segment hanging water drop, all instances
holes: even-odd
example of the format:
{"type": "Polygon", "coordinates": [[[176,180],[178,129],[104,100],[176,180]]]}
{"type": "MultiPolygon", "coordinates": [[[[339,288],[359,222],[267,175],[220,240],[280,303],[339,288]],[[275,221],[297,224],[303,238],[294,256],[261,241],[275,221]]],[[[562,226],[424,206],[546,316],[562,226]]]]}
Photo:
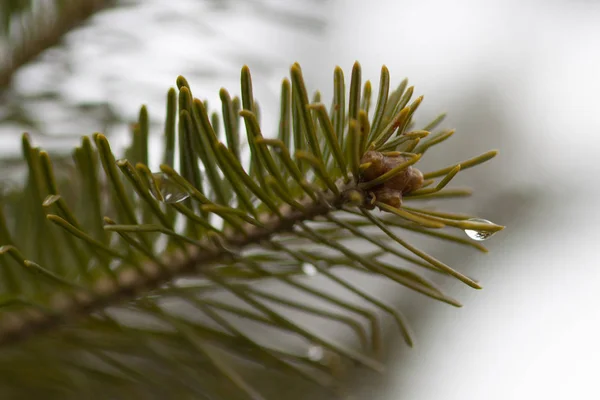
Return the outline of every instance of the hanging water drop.
{"type": "MultiPolygon", "coordinates": [[[[492,231],[488,231],[481,229],[482,230],[464,229],[466,235],[472,239],[478,241],[483,241],[488,239],[496,233],[492,231]]],[[[472,218],[467,221],[482,223],[494,225],[491,221],[483,219],[477,218],[472,218]]]]}
{"type": "Polygon", "coordinates": [[[318,274],[318,272],[317,268],[313,265],[309,263],[304,263],[302,266],[302,271],[305,275],[310,276],[314,276],[318,274]]]}
{"type": "Polygon", "coordinates": [[[324,355],[324,351],[323,347],[316,345],[312,345],[308,348],[307,353],[307,358],[312,361],[320,361],[323,359],[324,355]]]}
{"type": "Polygon", "coordinates": [[[150,191],[153,197],[157,200],[166,203],[178,203],[187,199],[190,195],[186,190],[163,173],[153,173],[153,178],[154,182],[150,182],[150,191]]]}

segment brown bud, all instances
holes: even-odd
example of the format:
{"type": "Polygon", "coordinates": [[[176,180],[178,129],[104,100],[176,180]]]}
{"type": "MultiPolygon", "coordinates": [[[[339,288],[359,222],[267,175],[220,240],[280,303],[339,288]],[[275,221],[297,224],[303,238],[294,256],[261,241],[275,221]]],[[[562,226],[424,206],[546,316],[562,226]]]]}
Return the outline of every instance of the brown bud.
{"type": "MultiPolygon", "coordinates": [[[[397,208],[401,207],[402,195],[410,193],[420,188],[423,183],[423,173],[410,165],[388,180],[381,185],[373,188],[373,194],[378,201],[397,208]]],[[[361,164],[371,164],[361,173],[361,182],[368,182],[373,180],[406,162],[408,158],[399,154],[389,153],[385,154],[375,151],[367,151],[361,159],[361,164]]]]}
{"type": "MultiPolygon", "coordinates": [[[[387,181],[385,182],[385,186],[393,188],[400,191],[405,194],[417,189],[421,185],[423,180],[421,171],[411,166],[404,169],[387,181]]],[[[386,172],[395,168],[399,165],[406,162],[408,158],[400,155],[399,156],[387,157],[384,158],[384,163],[386,172]]]]}
{"type": "Polygon", "coordinates": [[[400,208],[402,201],[402,192],[388,187],[384,186],[374,192],[377,201],[388,205],[395,208],[400,208]]]}
{"type": "Polygon", "coordinates": [[[371,165],[362,173],[361,180],[365,182],[371,181],[386,172],[384,162],[384,157],[381,152],[371,151],[367,151],[363,156],[360,162],[362,164],[371,163],[371,165]]]}
{"type": "Polygon", "coordinates": [[[407,183],[405,187],[402,191],[403,194],[407,194],[412,192],[422,187],[424,180],[422,172],[416,168],[411,168],[410,175],[407,183]]]}
{"type": "Polygon", "coordinates": [[[407,185],[411,178],[412,171],[412,167],[409,166],[401,171],[397,174],[388,180],[384,184],[387,186],[395,189],[400,191],[404,191],[404,189],[407,185]]]}

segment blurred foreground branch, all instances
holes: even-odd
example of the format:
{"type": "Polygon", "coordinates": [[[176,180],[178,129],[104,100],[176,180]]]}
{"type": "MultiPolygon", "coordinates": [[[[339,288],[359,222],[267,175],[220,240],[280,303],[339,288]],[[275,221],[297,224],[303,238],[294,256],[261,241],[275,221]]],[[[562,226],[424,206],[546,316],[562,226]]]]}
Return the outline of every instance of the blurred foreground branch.
{"type": "Polygon", "coordinates": [[[3,31],[5,42],[4,50],[0,46],[0,89],[9,85],[15,72],[21,67],[27,64],[39,56],[45,50],[58,44],[64,35],[80,25],[97,12],[114,4],[116,0],[56,0],[49,2],[37,2],[27,1],[23,2],[5,1],[0,7],[0,11],[3,21],[3,31]]]}

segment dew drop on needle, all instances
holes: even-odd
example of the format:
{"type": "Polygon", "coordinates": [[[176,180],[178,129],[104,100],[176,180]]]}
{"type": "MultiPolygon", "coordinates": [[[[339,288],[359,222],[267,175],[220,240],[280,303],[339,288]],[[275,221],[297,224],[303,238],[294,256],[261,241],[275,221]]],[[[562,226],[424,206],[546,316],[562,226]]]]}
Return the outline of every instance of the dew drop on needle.
{"type": "Polygon", "coordinates": [[[324,351],[323,347],[316,345],[312,345],[308,348],[307,353],[307,358],[311,360],[312,361],[319,361],[323,359],[324,355],[324,351]]]}
{"type": "Polygon", "coordinates": [[[314,276],[318,274],[318,272],[317,268],[313,265],[309,263],[304,263],[302,266],[302,271],[305,275],[310,276],[314,276]]]}
{"type": "Polygon", "coordinates": [[[166,203],[178,203],[187,199],[190,195],[186,190],[163,173],[154,173],[153,176],[154,182],[150,182],[150,191],[153,197],[157,200],[166,203]]]}
{"type": "MultiPolygon", "coordinates": [[[[487,231],[483,229],[478,230],[470,229],[465,229],[464,231],[468,237],[476,241],[483,241],[488,239],[496,233],[492,231],[487,231]]],[[[468,220],[468,221],[488,224],[492,225],[492,222],[484,219],[477,218],[473,218],[468,220]]]]}

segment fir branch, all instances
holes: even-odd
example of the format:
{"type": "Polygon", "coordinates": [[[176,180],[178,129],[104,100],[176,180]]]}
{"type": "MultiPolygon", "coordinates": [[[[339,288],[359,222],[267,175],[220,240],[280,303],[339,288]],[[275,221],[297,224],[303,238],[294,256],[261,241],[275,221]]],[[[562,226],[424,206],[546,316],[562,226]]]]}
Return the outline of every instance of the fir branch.
{"type": "MultiPolygon", "coordinates": [[[[65,298],[64,294],[58,294],[57,299],[50,300],[50,304],[57,304],[53,308],[62,315],[57,319],[54,313],[29,319],[18,314],[5,317],[13,323],[0,325],[0,345],[13,341],[25,339],[28,335],[44,329],[50,329],[57,324],[69,322],[73,318],[89,314],[106,307],[136,298],[140,292],[157,288],[178,277],[193,274],[203,275],[206,269],[229,260],[234,252],[254,244],[259,244],[275,235],[291,231],[297,223],[325,215],[343,207],[348,190],[357,190],[352,186],[339,184],[340,195],[336,196],[329,192],[323,192],[318,203],[314,203],[308,196],[298,201],[303,207],[303,211],[295,210],[286,204],[279,209],[281,216],[269,216],[261,221],[262,228],[247,222],[237,230],[225,235],[220,238],[222,245],[216,244],[213,238],[206,238],[193,245],[189,245],[183,250],[168,253],[160,260],[149,260],[132,268],[121,271],[112,279],[99,279],[89,291],[74,293],[71,298],[65,298]]],[[[51,213],[48,218],[78,235],[73,226],[51,213]]],[[[14,247],[2,246],[0,250],[0,254],[15,252],[14,247]]],[[[94,241],[89,242],[108,253],[113,252],[94,241]]],[[[16,255],[17,261],[25,266],[26,260],[20,255],[16,255]]],[[[143,231],[142,227],[134,225],[132,231],[143,231]]],[[[113,227],[106,227],[113,231],[119,231],[113,227]]]]}
{"type": "MultiPolygon", "coordinates": [[[[370,122],[371,82],[361,90],[361,68],[357,62],[352,71],[347,108],[343,74],[338,67],[334,74],[334,98],[329,115],[317,94],[310,104],[299,64],[291,67],[291,79],[282,81],[281,120],[276,138],[266,138],[259,124],[249,68],[242,68],[241,99],[221,89],[223,136],[217,131],[218,117],[193,95],[188,82],[182,76],[177,79],[178,92],[169,90],[161,171],[154,173],[149,169],[147,110],[142,107],[125,160],[116,158],[105,135],[86,136],[74,153],[76,180],[66,179],[45,152],[33,146],[28,135],[23,135],[23,150],[30,173],[24,188],[3,198],[0,210],[0,347],[13,350],[0,356],[0,385],[8,385],[16,396],[25,393],[3,378],[3,367],[28,360],[33,348],[52,365],[53,378],[38,377],[40,387],[68,388],[74,374],[85,369],[90,384],[101,380],[118,393],[151,390],[150,373],[187,395],[201,396],[210,393],[230,399],[229,387],[248,398],[264,398],[223,355],[222,351],[331,389],[336,373],[335,359],[345,359],[380,371],[381,331],[376,314],[298,279],[311,270],[393,317],[406,343],[413,346],[408,326],[400,312],[336,273],[341,267],[382,276],[423,295],[456,306],[461,305],[408,265],[453,277],[477,289],[480,284],[402,239],[403,229],[485,250],[483,246],[446,232],[450,228],[479,233],[474,238],[483,240],[504,227],[465,215],[405,205],[413,201],[465,194],[447,188],[456,174],[493,158],[495,151],[424,175],[416,167],[426,151],[452,136],[443,130],[417,146],[417,141],[430,136],[427,130],[408,131],[422,97],[409,104],[412,92],[405,82],[388,96],[389,74],[383,67],[378,99],[370,122]],[[327,352],[328,358],[320,361],[270,347],[227,318],[228,314],[291,333],[327,352]],[[336,321],[350,328],[363,349],[359,351],[339,343],[289,317],[273,304],[336,321]],[[337,313],[271,292],[260,285],[271,280],[344,310],[337,313]],[[165,376],[152,368],[186,370],[198,384],[182,385],[177,376],[165,376]],[[240,162],[241,123],[243,118],[251,157],[249,167],[240,162]],[[151,319],[162,329],[139,326],[113,313],[134,312],[135,318],[151,319]],[[165,307],[169,300],[187,304],[196,311],[183,315],[165,307]],[[245,307],[212,297],[226,292],[245,307]],[[141,357],[149,364],[143,372],[128,357],[141,357]],[[381,259],[384,254],[394,258],[400,265],[381,259]],[[355,242],[376,248],[362,251],[355,242]],[[95,361],[75,364],[91,355],[95,361]],[[369,321],[368,330],[357,317],[369,321]],[[193,318],[198,311],[205,320],[193,318]]],[[[427,127],[438,125],[440,117],[427,127]]]]}

